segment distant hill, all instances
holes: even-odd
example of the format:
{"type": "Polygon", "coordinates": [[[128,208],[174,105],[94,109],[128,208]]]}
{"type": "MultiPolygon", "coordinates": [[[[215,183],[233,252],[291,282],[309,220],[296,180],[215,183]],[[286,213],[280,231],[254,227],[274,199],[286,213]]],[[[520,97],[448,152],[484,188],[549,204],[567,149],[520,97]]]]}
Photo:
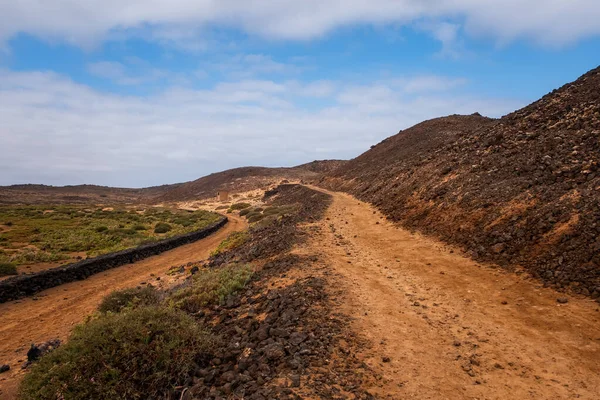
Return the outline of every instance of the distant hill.
{"type": "Polygon", "coordinates": [[[104,203],[133,203],[148,202],[152,199],[164,193],[177,187],[180,184],[158,186],[140,189],[116,188],[93,185],[54,186],[31,184],[24,184],[22,185],[0,186],[0,204],[54,204],[61,203],[65,204],[104,203]]]}
{"type": "Polygon", "coordinates": [[[426,121],[385,140],[355,159],[336,169],[320,180],[321,184],[335,189],[347,191],[378,206],[388,217],[408,227],[418,229],[463,246],[478,258],[514,265],[523,265],[534,275],[557,287],[571,287],[576,291],[600,298],[600,68],[596,68],[575,81],[545,96],[537,102],[497,120],[478,116],[452,116],[426,121]]]}

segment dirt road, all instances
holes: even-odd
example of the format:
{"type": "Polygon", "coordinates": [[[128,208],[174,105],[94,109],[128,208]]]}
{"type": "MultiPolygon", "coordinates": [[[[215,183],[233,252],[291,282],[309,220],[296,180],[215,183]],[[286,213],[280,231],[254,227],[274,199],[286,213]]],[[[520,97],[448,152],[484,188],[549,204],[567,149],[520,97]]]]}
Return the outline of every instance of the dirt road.
{"type": "Polygon", "coordinates": [[[591,300],[572,298],[545,288],[535,280],[482,265],[431,239],[405,231],[388,222],[370,206],[344,194],[327,192],[333,195],[334,201],[321,225],[321,234],[312,238],[309,244],[336,272],[331,284],[345,288],[346,295],[340,302],[340,310],[354,318],[353,328],[373,345],[362,353],[366,363],[382,375],[381,384],[370,389],[380,398],[405,399],[600,399],[600,314],[597,303],[591,300]],[[568,304],[558,304],[557,297],[568,298],[568,304]]]}
{"type": "Polygon", "coordinates": [[[0,399],[13,398],[19,381],[23,374],[20,366],[26,358],[26,354],[31,343],[41,343],[53,338],[66,339],[73,326],[81,322],[89,315],[94,312],[102,299],[113,290],[136,286],[144,282],[159,284],[169,280],[164,278],[169,267],[205,259],[218,244],[232,232],[242,230],[246,225],[245,220],[235,216],[230,216],[229,221],[222,229],[207,238],[132,264],[113,269],[93,276],[86,280],[62,285],[42,292],[34,297],[8,303],[0,304],[0,364],[7,363],[13,368],[0,376],[0,399]],[[161,277],[160,282],[155,279],[161,277]]]}

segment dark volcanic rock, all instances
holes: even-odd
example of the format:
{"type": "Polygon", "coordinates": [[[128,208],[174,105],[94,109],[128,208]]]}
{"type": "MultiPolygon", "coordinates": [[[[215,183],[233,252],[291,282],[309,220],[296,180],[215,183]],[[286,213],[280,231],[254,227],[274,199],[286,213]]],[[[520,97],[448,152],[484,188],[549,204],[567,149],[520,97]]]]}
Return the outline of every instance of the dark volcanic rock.
{"type": "Polygon", "coordinates": [[[600,284],[600,141],[600,68],[596,68],[572,83],[552,92],[533,104],[497,120],[482,117],[478,115],[445,117],[424,122],[387,139],[365,153],[334,171],[320,181],[321,185],[348,192],[379,207],[385,215],[411,229],[417,229],[462,246],[477,258],[493,261],[502,265],[523,265],[533,275],[560,289],[570,289],[585,295],[593,295],[600,284]]]}

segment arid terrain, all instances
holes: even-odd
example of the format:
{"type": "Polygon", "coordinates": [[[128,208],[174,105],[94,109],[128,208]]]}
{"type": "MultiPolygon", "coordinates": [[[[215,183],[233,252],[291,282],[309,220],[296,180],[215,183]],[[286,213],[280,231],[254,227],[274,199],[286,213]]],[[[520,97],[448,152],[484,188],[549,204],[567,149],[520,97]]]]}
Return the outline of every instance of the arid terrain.
{"type": "MultiPolygon", "coordinates": [[[[130,201],[175,209],[217,211],[230,221],[207,238],[18,300],[0,304],[0,363],[11,367],[0,375],[0,398],[45,398],[286,399],[597,399],[600,392],[600,202],[600,69],[595,69],[537,102],[498,120],[475,115],[446,117],[424,122],[392,136],[351,161],[319,161],[292,168],[238,168],[159,190],[130,201]],[[23,369],[31,344],[37,345],[60,338],[62,345],[23,369]],[[150,312],[181,327],[175,333],[161,320],[144,320],[150,312]],[[218,192],[228,192],[227,199],[216,198],[218,192]]],[[[95,190],[87,204],[98,204],[95,190]]]]}

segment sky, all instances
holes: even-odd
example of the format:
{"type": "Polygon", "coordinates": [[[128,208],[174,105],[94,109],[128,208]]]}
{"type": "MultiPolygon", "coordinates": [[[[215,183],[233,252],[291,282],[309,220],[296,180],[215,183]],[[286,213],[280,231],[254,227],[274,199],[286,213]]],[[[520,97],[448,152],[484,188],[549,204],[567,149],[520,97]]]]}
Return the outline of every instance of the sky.
{"type": "Polygon", "coordinates": [[[291,166],[319,159],[351,159],[385,138],[426,119],[457,113],[499,117],[526,105],[600,64],[600,3],[596,0],[84,0],[0,0],[0,185],[31,183],[65,185],[86,183],[123,187],[142,187],[193,180],[213,172],[246,165],[291,166]]]}

